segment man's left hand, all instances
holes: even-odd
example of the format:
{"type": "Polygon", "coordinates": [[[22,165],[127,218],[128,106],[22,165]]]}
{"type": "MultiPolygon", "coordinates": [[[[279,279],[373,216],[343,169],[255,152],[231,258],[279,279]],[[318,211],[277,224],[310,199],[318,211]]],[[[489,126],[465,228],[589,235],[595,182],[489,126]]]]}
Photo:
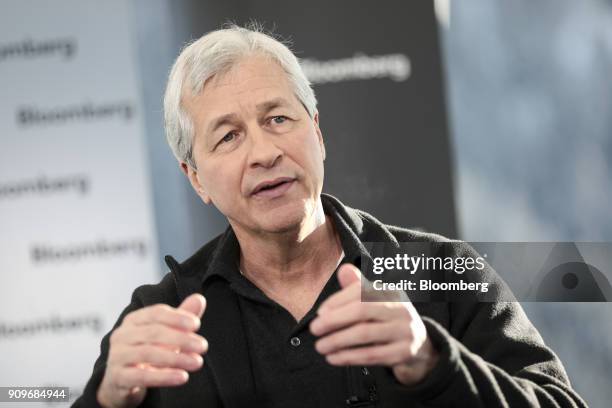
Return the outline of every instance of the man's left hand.
{"type": "Polygon", "coordinates": [[[317,351],[325,356],[327,361],[333,365],[383,365],[390,368],[398,381],[405,385],[413,385],[423,380],[435,365],[438,360],[438,353],[432,345],[421,317],[406,296],[398,301],[368,302],[361,302],[361,272],[354,265],[344,264],[339,268],[338,275],[339,282],[342,289],[323,302],[318,310],[318,316],[310,323],[310,329],[313,334],[321,337],[315,344],[317,351]]]}

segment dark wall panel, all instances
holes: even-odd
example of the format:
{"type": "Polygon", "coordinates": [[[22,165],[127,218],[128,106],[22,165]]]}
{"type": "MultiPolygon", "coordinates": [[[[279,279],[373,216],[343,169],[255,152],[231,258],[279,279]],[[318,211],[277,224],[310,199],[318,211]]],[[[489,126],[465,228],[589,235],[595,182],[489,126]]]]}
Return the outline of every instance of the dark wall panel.
{"type": "Polygon", "coordinates": [[[337,196],[347,204],[370,212],[386,223],[421,228],[453,237],[457,236],[449,146],[437,26],[432,2],[415,2],[393,1],[361,3],[347,0],[299,2],[273,1],[262,2],[227,1],[222,3],[211,1],[193,2],[180,18],[188,20],[193,39],[229,21],[243,24],[253,20],[264,23],[266,28],[291,41],[298,56],[313,65],[323,66],[327,73],[315,76],[315,89],[319,102],[320,122],[327,148],[325,191],[337,196]],[[344,72],[338,64],[338,60],[344,60],[344,72]],[[410,72],[406,79],[405,75],[408,63],[410,72]]]}

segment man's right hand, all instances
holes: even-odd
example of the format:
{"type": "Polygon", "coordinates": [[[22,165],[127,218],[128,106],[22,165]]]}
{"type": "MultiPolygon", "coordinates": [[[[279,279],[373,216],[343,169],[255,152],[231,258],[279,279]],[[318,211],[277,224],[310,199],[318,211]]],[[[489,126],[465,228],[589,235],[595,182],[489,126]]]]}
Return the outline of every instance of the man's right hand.
{"type": "Polygon", "coordinates": [[[110,336],[110,345],[105,374],[97,393],[98,402],[105,407],[136,407],[143,401],[148,387],[177,386],[186,383],[188,379],[188,371],[195,371],[201,368],[203,361],[202,355],[208,351],[208,342],[202,337],[195,333],[200,328],[200,321],[206,306],[205,298],[200,294],[192,294],[184,300],[177,309],[164,304],[152,305],[132,312],[126,315],[121,324],[110,336]]]}

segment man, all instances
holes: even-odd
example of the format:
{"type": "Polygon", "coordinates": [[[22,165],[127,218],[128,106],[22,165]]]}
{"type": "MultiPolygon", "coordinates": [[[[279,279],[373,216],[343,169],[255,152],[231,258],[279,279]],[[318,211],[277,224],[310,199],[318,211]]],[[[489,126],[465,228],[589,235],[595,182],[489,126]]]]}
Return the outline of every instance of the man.
{"type": "MultiPolygon", "coordinates": [[[[325,151],[314,94],[294,55],[285,46],[263,33],[233,26],[207,34],[183,50],[171,72],[164,102],[167,137],[181,168],[204,203],[216,206],[227,218],[231,226],[181,265],[170,257],[165,258],[171,271],[159,284],[139,287],[111,333],[104,338],[94,372],[76,406],[130,407],[134,406],[219,407],[449,406],[561,406],[586,406],[572,389],[560,361],[548,349],[517,303],[426,303],[361,301],[361,274],[355,264],[370,256],[363,242],[445,241],[442,237],[381,224],[369,214],[347,207],[333,197],[322,194],[325,151]]],[[[458,243],[455,255],[470,252],[468,247],[458,243]]]]}

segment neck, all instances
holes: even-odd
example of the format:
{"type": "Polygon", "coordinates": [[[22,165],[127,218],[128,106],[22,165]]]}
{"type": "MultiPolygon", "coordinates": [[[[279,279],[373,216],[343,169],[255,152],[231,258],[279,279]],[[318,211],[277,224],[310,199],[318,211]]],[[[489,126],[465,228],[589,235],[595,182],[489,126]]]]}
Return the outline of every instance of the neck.
{"type": "Polygon", "coordinates": [[[259,235],[254,237],[238,229],[234,229],[241,247],[240,268],[244,275],[251,280],[270,289],[298,285],[303,283],[316,282],[329,276],[340,256],[342,249],[331,218],[325,216],[320,200],[313,213],[299,228],[276,234],[259,235]]]}

